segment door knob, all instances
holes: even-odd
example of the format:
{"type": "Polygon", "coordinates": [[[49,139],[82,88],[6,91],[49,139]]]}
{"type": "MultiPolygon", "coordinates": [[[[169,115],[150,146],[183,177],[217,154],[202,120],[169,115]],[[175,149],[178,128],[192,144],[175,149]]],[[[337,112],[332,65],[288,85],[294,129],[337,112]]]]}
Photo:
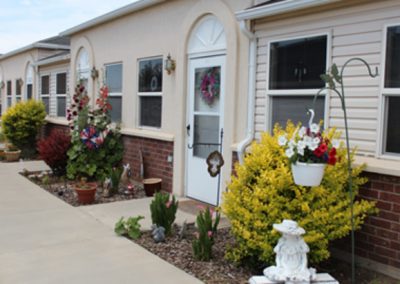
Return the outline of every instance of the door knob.
{"type": "Polygon", "coordinates": [[[191,128],[189,123],[186,127],[187,132],[187,136],[190,136],[190,130],[191,128]]]}

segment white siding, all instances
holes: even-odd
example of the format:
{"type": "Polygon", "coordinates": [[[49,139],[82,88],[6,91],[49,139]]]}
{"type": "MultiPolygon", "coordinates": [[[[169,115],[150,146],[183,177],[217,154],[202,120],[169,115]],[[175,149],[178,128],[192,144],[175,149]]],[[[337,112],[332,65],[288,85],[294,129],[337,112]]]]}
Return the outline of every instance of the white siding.
{"type": "MultiPolygon", "coordinates": [[[[267,120],[266,77],[268,65],[267,52],[269,40],[327,32],[331,34],[331,55],[330,62],[338,64],[339,69],[350,57],[361,57],[371,64],[373,71],[377,66],[381,74],[382,48],[382,40],[386,25],[392,23],[400,23],[400,1],[376,1],[376,3],[360,5],[349,8],[343,8],[300,17],[293,17],[269,22],[262,20],[256,22],[255,28],[258,39],[257,66],[256,101],[255,118],[256,138],[260,136],[260,132],[267,130],[266,122],[267,120]]],[[[374,156],[379,143],[378,138],[380,94],[380,77],[373,79],[368,76],[366,67],[358,63],[353,63],[345,70],[346,101],[351,142],[353,146],[357,145],[360,154],[374,156]]],[[[343,130],[344,124],[340,101],[336,95],[332,94],[329,101],[328,127],[336,126],[339,130],[343,130]]]]}

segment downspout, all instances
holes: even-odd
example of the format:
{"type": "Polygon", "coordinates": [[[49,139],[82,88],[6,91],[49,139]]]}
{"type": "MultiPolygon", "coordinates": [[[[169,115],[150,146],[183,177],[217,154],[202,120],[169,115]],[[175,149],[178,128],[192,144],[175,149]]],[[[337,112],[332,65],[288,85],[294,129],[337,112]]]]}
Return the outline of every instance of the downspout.
{"type": "Polygon", "coordinates": [[[250,31],[247,26],[245,20],[240,20],[240,28],[242,32],[245,36],[249,38],[249,58],[248,69],[249,73],[248,76],[248,80],[247,109],[247,128],[246,135],[244,139],[238,143],[237,148],[238,158],[241,165],[243,162],[244,154],[245,150],[249,144],[253,141],[255,129],[254,124],[255,104],[256,86],[256,61],[257,43],[255,34],[250,31]]]}

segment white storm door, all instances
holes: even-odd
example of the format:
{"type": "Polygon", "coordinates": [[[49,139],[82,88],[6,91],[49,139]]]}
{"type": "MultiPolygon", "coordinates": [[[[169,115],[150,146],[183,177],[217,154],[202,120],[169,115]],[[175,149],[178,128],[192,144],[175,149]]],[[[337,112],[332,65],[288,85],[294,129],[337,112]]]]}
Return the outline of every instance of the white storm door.
{"type": "Polygon", "coordinates": [[[221,148],[217,144],[221,143],[221,133],[223,126],[224,87],[225,77],[225,56],[214,56],[194,59],[190,59],[189,64],[189,88],[187,138],[187,149],[186,190],[187,196],[213,205],[217,205],[219,196],[219,177],[210,177],[206,160],[209,154],[221,148]]]}

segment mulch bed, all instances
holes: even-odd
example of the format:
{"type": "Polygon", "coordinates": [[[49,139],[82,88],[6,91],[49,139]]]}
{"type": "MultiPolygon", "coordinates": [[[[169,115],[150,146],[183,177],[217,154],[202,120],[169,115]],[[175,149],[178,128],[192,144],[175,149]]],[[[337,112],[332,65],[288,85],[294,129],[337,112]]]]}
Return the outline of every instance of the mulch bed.
{"type": "MultiPolygon", "coordinates": [[[[211,284],[221,283],[237,284],[248,283],[249,278],[253,275],[262,275],[262,271],[254,271],[241,267],[236,266],[224,258],[225,253],[228,247],[234,243],[234,239],[231,235],[228,228],[219,229],[215,241],[213,248],[213,258],[210,262],[198,261],[194,259],[192,252],[192,242],[194,238],[194,233],[196,230],[194,224],[188,224],[186,238],[180,239],[178,233],[180,228],[175,224],[173,236],[168,237],[164,243],[155,243],[149,230],[142,233],[141,239],[135,240],[135,242],[161,258],[192,275],[206,283],[211,284]]],[[[317,266],[317,272],[325,273],[329,273],[334,277],[342,284],[351,284],[351,265],[345,262],[332,259],[317,266]]],[[[399,281],[366,269],[357,267],[356,272],[356,284],[400,284],[399,281]]]]}
{"type": "MultiPolygon", "coordinates": [[[[79,203],[77,199],[77,196],[74,190],[71,186],[74,182],[68,180],[64,177],[58,177],[53,175],[46,171],[40,172],[31,172],[25,171],[21,174],[42,188],[58,198],[71,205],[76,207],[79,206],[86,206],[79,203]]],[[[133,185],[133,191],[129,192],[124,189],[125,188],[120,188],[119,192],[110,197],[105,196],[103,190],[101,186],[98,187],[96,194],[95,202],[89,205],[108,203],[112,202],[143,198],[146,197],[142,184],[135,182],[133,185]]]]}

